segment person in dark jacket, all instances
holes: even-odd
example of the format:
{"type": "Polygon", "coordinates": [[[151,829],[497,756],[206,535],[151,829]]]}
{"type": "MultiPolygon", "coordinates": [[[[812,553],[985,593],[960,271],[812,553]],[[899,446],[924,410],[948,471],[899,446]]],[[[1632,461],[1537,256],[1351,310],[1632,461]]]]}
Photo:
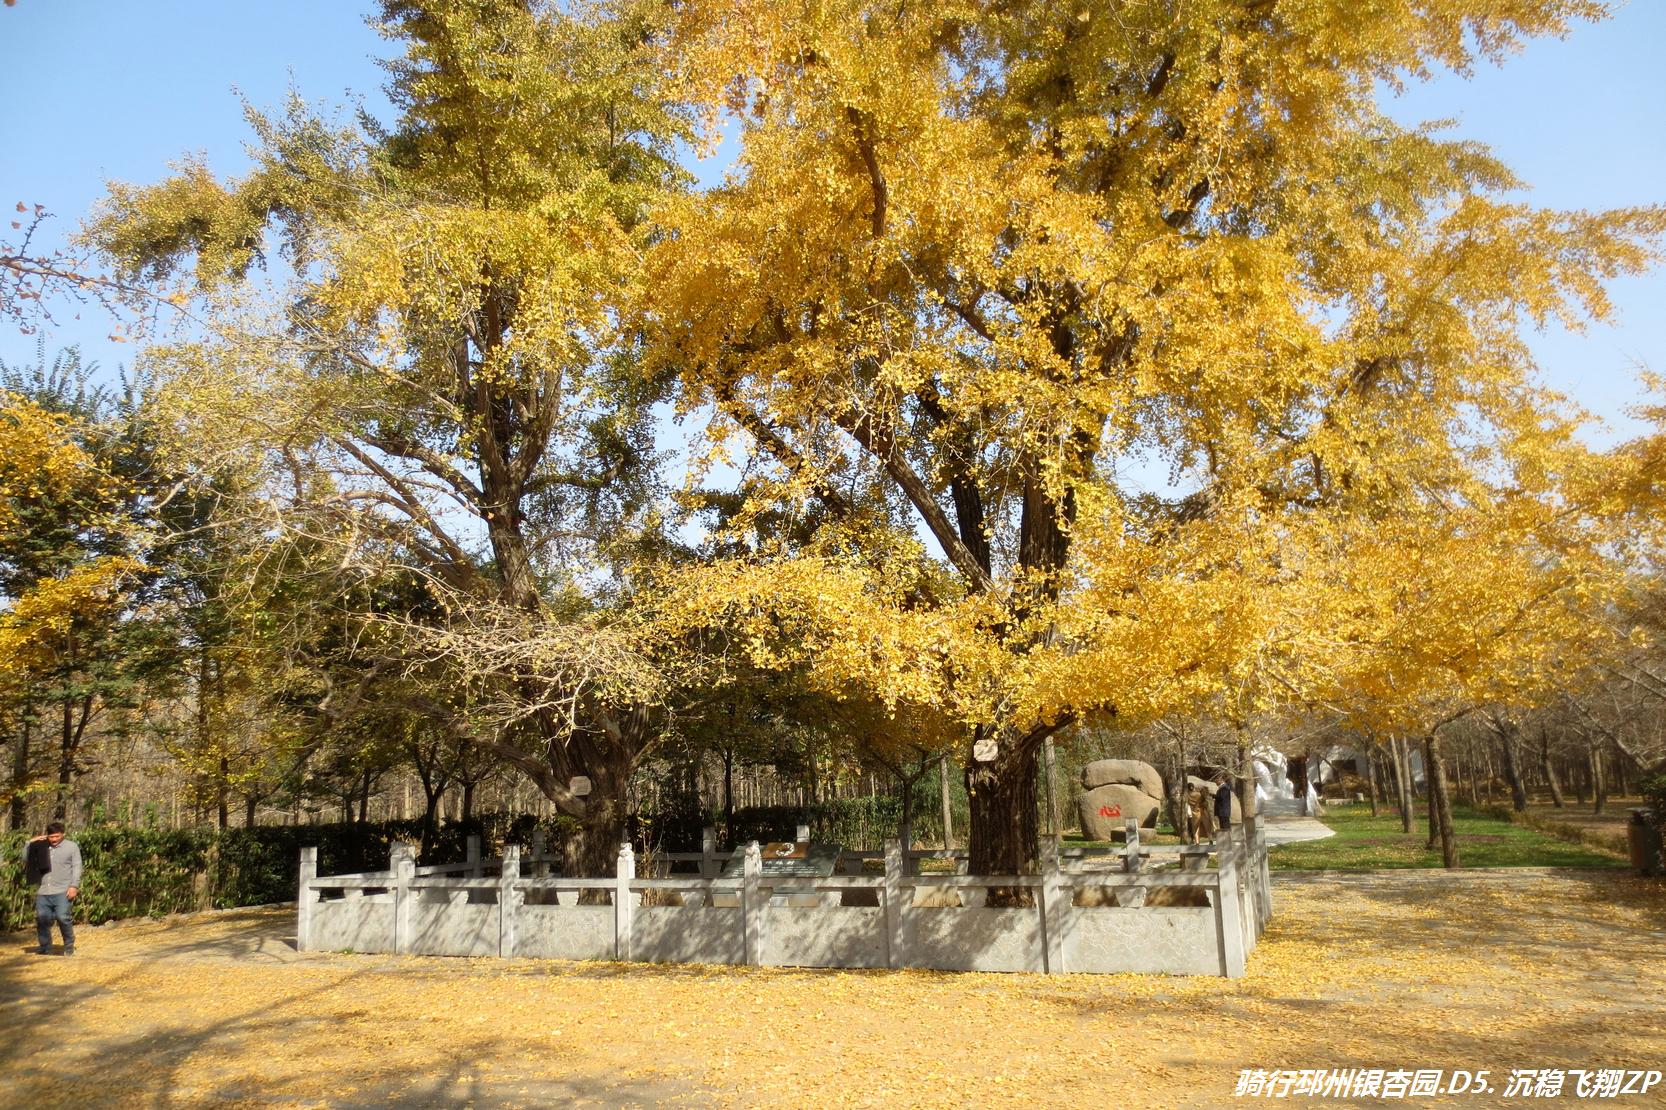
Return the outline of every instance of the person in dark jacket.
{"type": "Polygon", "coordinates": [[[1217,829],[1221,832],[1229,832],[1231,824],[1232,780],[1225,774],[1217,778],[1217,788],[1215,792],[1213,809],[1217,829]]]}
{"type": "Polygon", "coordinates": [[[78,895],[82,877],[82,861],[78,845],[65,837],[63,823],[54,821],[48,824],[45,833],[31,839],[25,847],[25,875],[38,884],[36,903],[38,951],[40,955],[51,955],[51,935],[53,922],[57,923],[62,936],[65,956],[74,955],[75,945],[71,905],[78,895]]]}

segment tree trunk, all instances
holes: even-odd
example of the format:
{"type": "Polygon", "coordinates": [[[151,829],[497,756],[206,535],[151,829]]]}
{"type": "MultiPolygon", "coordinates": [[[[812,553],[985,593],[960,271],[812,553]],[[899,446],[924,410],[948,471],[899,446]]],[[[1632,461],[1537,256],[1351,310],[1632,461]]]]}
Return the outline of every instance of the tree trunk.
{"type": "Polygon", "coordinates": [[[806,733],[806,750],[808,770],[809,805],[813,806],[819,803],[820,795],[819,768],[813,736],[806,733]]]}
{"type": "Polygon", "coordinates": [[[223,830],[229,828],[229,758],[222,753],[218,765],[218,775],[216,785],[218,827],[223,830]]]}
{"type": "Polygon", "coordinates": [[[1049,736],[1044,742],[1045,769],[1050,821],[1049,832],[1056,844],[1062,836],[1062,830],[1060,826],[1060,813],[1056,777],[1056,766],[1055,749],[1053,739],[1049,736]]]}
{"type": "Polygon", "coordinates": [[[423,785],[425,800],[425,809],[422,821],[421,842],[420,851],[422,858],[428,859],[433,848],[438,822],[437,817],[440,803],[446,783],[442,782],[435,787],[431,787],[428,781],[424,778],[423,785]]]}
{"type": "Polygon", "coordinates": [[[25,799],[29,778],[32,729],[32,720],[29,707],[26,702],[20,711],[20,723],[17,746],[14,752],[11,787],[12,795],[9,805],[9,826],[12,831],[19,831],[26,828],[27,814],[25,799]]]}
{"type": "Polygon", "coordinates": [[[1400,794],[1397,761],[1392,745],[1392,737],[1388,741],[1382,742],[1383,760],[1381,769],[1383,790],[1385,802],[1392,800],[1397,802],[1400,794]]]}
{"type": "Polygon", "coordinates": [[[1554,808],[1564,808],[1565,800],[1562,789],[1550,751],[1548,736],[1545,730],[1541,727],[1541,749],[1540,754],[1541,764],[1551,796],[1554,808]]]}
{"type": "Polygon", "coordinates": [[[730,842],[733,849],[741,847],[733,843],[734,792],[733,785],[734,753],[732,749],[726,749],[722,752],[723,768],[723,823],[725,839],[730,842]]]}
{"type": "MultiPolygon", "coordinates": [[[[1238,767],[1236,781],[1242,815],[1244,841],[1246,845],[1253,844],[1259,817],[1256,804],[1254,759],[1247,733],[1240,727],[1238,731],[1238,767]]],[[[1305,789],[1303,807],[1306,812],[1305,789]]],[[[1309,817],[1315,817],[1314,813],[1305,813],[1309,817]]],[[[1304,761],[1304,782],[1306,777],[1304,761]]]]}
{"type": "Polygon", "coordinates": [[[1428,835],[1426,845],[1427,850],[1434,850],[1441,842],[1438,806],[1435,796],[1435,776],[1428,770],[1433,767],[1432,740],[1426,737],[1424,743],[1424,759],[1426,770],[1426,820],[1428,835]]]}
{"type": "Polygon", "coordinates": [[[476,783],[472,781],[465,781],[462,787],[460,820],[467,822],[472,816],[476,783]]]}
{"type": "MultiPolygon", "coordinates": [[[[1015,736],[997,750],[997,758],[991,762],[972,762],[965,775],[970,805],[969,848],[969,874],[985,876],[1027,875],[1036,873],[1036,851],[1039,832],[1037,810],[1038,764],[1036,743],[1025,744],[1015,736]]],[[[1028,888],[990,888],[989,906],[1027,906],[1033,904],[1028,888]]]]}
{"type": "Polygon", "coordinates": [[[951,794],[949,776],[949,757],[945,753],[940,760],[940,787],[943,834],[943,847],[945,851],[953,849],[951,794]]]}
{"type": "Polygon", "coordinates": [[[1177,741],[1176,749],[1171,761],[1167,787],[1167,799],[1171,816],[1171,824],[1176,835],[1184,841],[1190,841],[1190,810],[1185,801],[1186,787],[1184,741],[1177,741]]]}
{"type": "Polygon", "coordinates": [[[73,710],[71,701],[66,698],[62,704],[62,725],[57,793],[53,811],[53,819],[65,820],[74,770],[74,743],[73,710]]]}
{"type": "Polygon", "coordinates": [[[1593,802],[1592,814],[1600,814],[1604,811],[1607,800],[1607,789],[1604,774],[1602,755],[1599,744],[1593,743],[1588,750],[1588,765],[1591,779],[1593,802]]]}
{"type": "Polygon", "coordinates": [[[911,777],[899,775],[901,790],[901,809],[899,821],[898,836],[904,852],[911,851],[913,844],[913,796],[914,786],[920,775],[911,777]]]}
{"type": "MultiPolygon", "coordinates": [[[[563,874],[572,877],[602,878],[614,875],[621,846],[627,839],[628,808],[626,791],[634,762],[629,752],[635,745],[627,741],[607,744],[593,752],[580,773],[591,779],[592,792],[582,799],[583,809],[574,828],[563,843],[563,874]]],[[[581,891],[580,904],[606,904],[610,901],[606,891],[581,891]]]]}
{"type": "Polygon", "coordinates": [[[1410,835],[1415,817],[1415,795],[1407,742],[1402,737],[1392,737],[1390,742],[1393,746],[1396,776],[1399,785],[1401,820],[1403,833],[1410,835]]]}
{"type": "Polygon", "coordinates": [[[1438,734],[1431,734],[1427,741],[1428,763],[1425,774],[1430,783],[1431,806],[1436,808],[1444,868],[1456,868],[1461,865],[1452,823],[1449,793],[1438,734]]]}
{"type": "Polygon", "coordinates": [[[1378,757],[1376,744],[1372,744],[1365,754],[1368,762],[1366,779],[1369,793],[1369,798],[1372,817],[1379,817],[1379,790],[1380,761],[1378,757]]]}
{"type": "MultiPolygon", "coordinates": [[[[626,812],[622,799],[598,791],[587,798],[586,812],[564,841],[562,849],[563,874],[578,877],[605,877],[615,873],[620,849],[626,838],[626,812]]],[[[607,891],[584,890],[579,898],[580,904],[609,904],[607,891]]]]}
{"type": "Polygon", "coordinates": [[[1528,804],[1528,797],[1525,782],[1519,768],[1513,733],[1501,733],[1500,744],[1504,769],[1511,788],[1512,805],[1515,812],[1525,812],[1528,804]]]}
{"type": "Polygon", "coordinates": [[[258,798],[253,794],[248,794],[245,799],[245,828],[252,828],[256,826],[258,798]]]}

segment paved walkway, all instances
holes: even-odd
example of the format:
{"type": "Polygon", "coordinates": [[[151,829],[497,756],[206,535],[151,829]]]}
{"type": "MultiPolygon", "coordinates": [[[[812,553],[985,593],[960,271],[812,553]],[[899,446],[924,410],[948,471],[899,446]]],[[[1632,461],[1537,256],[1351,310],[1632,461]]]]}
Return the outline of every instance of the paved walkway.
{"type": "Polygon", "coordinates": [[[1315,818],[1301,816],[1266,813],[1262,815],[1266,828],[1266,839],[1270,848],[1286,844],[1323,839],[1335,835],[1334,831],[1315,818]]]}

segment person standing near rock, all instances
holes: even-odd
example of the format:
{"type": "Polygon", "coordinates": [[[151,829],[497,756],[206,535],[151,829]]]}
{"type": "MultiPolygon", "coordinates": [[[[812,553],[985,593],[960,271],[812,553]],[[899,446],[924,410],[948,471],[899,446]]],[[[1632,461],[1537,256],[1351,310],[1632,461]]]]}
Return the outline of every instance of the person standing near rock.
{"type": "Polygon", "coordinates": [[[37,884],[36,905],[38,955],[51,955],[51,934],[53,921],[57,922],[62,936],[65,957],[75,952],[71,905],[78,896],[82,877],[82,857],[76,841],[66,839],[64,825],[56,821],[47,824],[45,833],[30,840],[25,846],[24,857],[26,881],[37,884]]]}
{"type": "Polygon", "coordinates": [[[1202,841],[1213,841],[1214,831],[1210,807],[1206,793],[1194,783],[1188,783],[1186,787],[1186,796],[1190,819],[1187,842],[1194,845],[1202,841]]]}
{"type": "Polygon", "coordinates": [[[1217,786],[1215,791],[1213,808],[1216,826],[1221,833],[1229,832],[1231,825],[1232,785],[1230,777],[1224,774],[1217,778],[1217,786]]]}

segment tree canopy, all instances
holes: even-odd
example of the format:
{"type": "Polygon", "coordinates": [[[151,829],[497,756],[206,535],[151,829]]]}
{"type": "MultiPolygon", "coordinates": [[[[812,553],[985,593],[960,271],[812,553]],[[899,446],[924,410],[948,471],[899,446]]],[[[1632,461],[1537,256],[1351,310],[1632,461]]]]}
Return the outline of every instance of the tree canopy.
{"type": "Polygon", "coordinates": [[[977,870],[1009,874],[1025,865],[1034,830],[1011,824],[1034,789],[1036,748],[1062,724],[1108,713],[1138,719],[1193,707],[1261,655],[1289,606],[1290,548],[1350,520],[1409,522],[1475,468],[1474,444],[1530,448],[1502,432],[1555,416],[1532,392],[1523,325],[1603,315],[1602,280],[1648,265],[1666,219],[1659,208],[1592,214],[1541,211],[1506,197],[1516,179],[1482,148],[1395,125],[1375,107],[1376,86],[1501,58],[1524,39],[1600,13],[1586,3],[1472,4],[1257,4],[985,5],[756,4],[689,4],[677,36],[688,95],[737,121],[742,153],[726,186],[670,203],[664,218],[673,229],[650,255],[663,360],[680,372],[684,392],[780,464],[780,497],[849,501],[853,524],[822,529],[816,550],[771,553],[763,576],[809,575],[830,559],[872,586],[803,591],[797,602],[865,595],[868,608],[837,640],[879,640],[965,722],[977,870]],[[939,570],[900,590],[863,560],[875,543],[906,546],[927,535],[913,561],[939,570]]]}
{"type": "MultiPolygon", "coordinates": [[[[385,66],[394,119],[337,118],[300,100],[251,116],[253,168],[230,180],[189,158],[156,185],[117,184],[86,230],[116,289],[188,308],[197,326],[147,347],[145,420],[167,471],[189,474],[161,572],[195,653],[197,699],[226,720],[179,753],[253,782],[311,756],[305,721],[353,733],[339,766],[368,777],[387,759],[416,759],[425,790],[481,753],[522,775],[577,824],[569,865],[604,872],[623,830],[634,779],[665,739],[749,759],[795,729],[839,734],[839,750],[909,783],[944,752],[965,769],[974,872],[1010,876],[1034,866],[1038,752],[1066,730],[1215,718],[1246,744],[1253,721],[1323,717],[1341,727],[1433,738],[1457,716],[1543,704],[1636,645],[1622,612],[1656,555],[1660,436],[1604,454],[1583,444],[1576,407],[1540,389],[1526,334],[1553,321],[1577,327],[1608,315],[1605,283],[1655,263],[1666,221],[1662,208],[1560,213],[1523,202],[1515,175],[1484,147],[1387,118],[1378,94],[1443,68],[1463,72],[1604,12],[1586,0],[1311,2],[936,3],[383,0],[376,22],[401,52],[385,66]],[[722,184],[697,189],[678,159],[729,134],[740,152],[722,184]],[[280,689],[286,713],[263,732],[250,698],[280,689]],[[692,476],[676,489],[665,460],[682,452],[692,476]]],[[[59,415],[8,400],[6,481],[66,498],[99,473],[59,415]]]]}

